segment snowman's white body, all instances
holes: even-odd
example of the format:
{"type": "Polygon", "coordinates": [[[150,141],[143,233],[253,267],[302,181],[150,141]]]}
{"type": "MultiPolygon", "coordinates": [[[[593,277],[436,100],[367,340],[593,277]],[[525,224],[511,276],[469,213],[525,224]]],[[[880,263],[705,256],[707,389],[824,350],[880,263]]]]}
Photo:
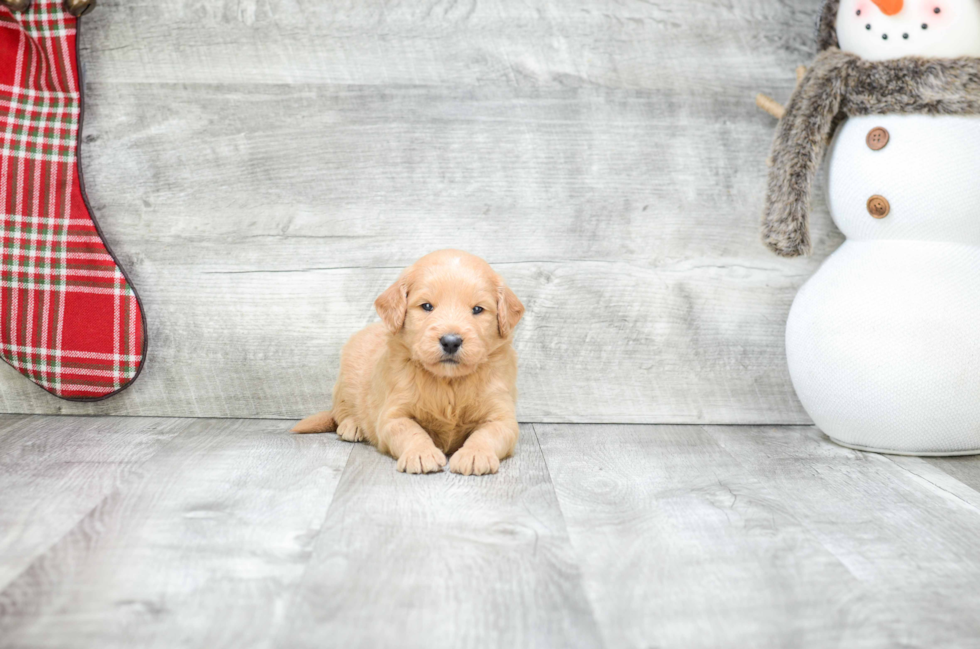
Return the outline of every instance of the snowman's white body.
{"type": "Polygon", "coordinates": [[[980,117],[905,115],[851,117],[840,128],[828,153],[827,180],[832,219],[848,239],[798,292],[787,323],[786,340],[789,369],[798,397],[816,424],[830,437],[845,445],[876,450],[920,454],[955,454],[980,452],[980,117]],[[873,194],[887,198],[891,212],[883,219],[872,218],[866,203],[873,194]],[[889,131],[888,145],[873,151],[866,142],[867,133],[878,126],[889,131]]]}
{"type": "MultiPolygon", "coordinates": [[[[831,216],[848,239],[798,292],[787,322],[786,340],[789,369],[798,397],[816,424],[833,439],[845,445],[872,450],[914,454],[963,454],[980,452],[980,116],[882,115],[850,118],[840,126],[828,154],[827,179],[831,216]],[[882,195],[891,207],[887,217],[872,217],[867,199],[882,195]],[[866,139],[870,130],[881,127],[890,135],[885,147],[873,149],[866,139]]],[[[980,56],[980,0],[840,0],[834,27],[840,48],[872,62],[909,56],[939,58],[980,56]]]]}

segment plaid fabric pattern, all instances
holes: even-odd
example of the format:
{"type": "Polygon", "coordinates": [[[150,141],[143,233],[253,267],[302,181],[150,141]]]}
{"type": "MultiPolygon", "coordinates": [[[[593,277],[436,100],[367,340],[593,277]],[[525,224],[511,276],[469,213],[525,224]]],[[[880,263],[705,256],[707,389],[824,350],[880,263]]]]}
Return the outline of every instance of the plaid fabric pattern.
{"type": "Polygon", "coordinates": [[[142,310],[133,290],[104,243],[86,205],[79,176],[77,152],[81,110],[81,97],[76,60],[76,19],[62,9],[61,0],[35,0],[27,13],[15,14],[0,5],[0,245],[0,357],[42,388],[61,398],[87,400],[103,398],[119,391],[134,379],[144,360],[145,338],[142,310]]]}

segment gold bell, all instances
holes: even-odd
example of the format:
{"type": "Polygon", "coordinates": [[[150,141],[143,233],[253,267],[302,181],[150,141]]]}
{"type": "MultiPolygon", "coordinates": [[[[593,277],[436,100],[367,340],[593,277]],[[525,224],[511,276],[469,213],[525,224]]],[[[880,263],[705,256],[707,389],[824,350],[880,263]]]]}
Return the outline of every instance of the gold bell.
{"type": "Polygon", "coordinates": [[[0,0],[0,5],[6,6],[12,11],[21,13],[27,11],[31,4],[31,0],[0,0]]]}
{"type": "Polygon", "coordinates": [[[63,0],[63,6],[66,11],[77,18],[87,13],[96,6],[96,0],[63,0]]]}

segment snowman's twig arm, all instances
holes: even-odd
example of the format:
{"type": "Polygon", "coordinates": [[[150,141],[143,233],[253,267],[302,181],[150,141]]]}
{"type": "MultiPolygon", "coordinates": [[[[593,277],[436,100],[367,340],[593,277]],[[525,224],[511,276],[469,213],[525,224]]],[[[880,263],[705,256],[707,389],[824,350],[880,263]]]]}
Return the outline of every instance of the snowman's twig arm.
{"type": "MultiPolygon", "coordinates": [[[[755,98],[756,105],[761,109],[768,113],[779,121],[784,116],[785,110],[784,106],[769,96],[762,93],[758,93],[755,98]]],[[[798,85],[803,78],[806,72],[806,67],[801,65],[796,68],[795,72],[798,85]]]]}
{"type": "Polygon", "coordinates": [[[757,106],[777,119],[782,119],[785,113],[785,108],[779,103],[765,94],[760,93],[756,95],[755,100],[757,106]]]}

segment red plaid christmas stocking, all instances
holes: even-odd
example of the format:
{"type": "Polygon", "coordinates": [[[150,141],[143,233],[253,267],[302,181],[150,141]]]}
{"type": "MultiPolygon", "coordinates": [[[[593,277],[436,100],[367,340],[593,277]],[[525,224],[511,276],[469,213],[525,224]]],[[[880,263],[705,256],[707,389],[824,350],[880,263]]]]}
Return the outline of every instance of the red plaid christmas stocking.
{"type": "Polygon", "coordinates": [[[14,13],[0,5],[0,218],[2,222],[2,266],[0,270],[0,357],[29,379],[56,396],[73,400],[96,400],[110,396],[128,386],[140,373],[146,350],[145,322],[139,299],[105,242],[90,212],[83,189],[78,154],[82,112],[76,45],[77,20],[63,9],[61,0],[34,0],[26,13],[14,13]]]}

